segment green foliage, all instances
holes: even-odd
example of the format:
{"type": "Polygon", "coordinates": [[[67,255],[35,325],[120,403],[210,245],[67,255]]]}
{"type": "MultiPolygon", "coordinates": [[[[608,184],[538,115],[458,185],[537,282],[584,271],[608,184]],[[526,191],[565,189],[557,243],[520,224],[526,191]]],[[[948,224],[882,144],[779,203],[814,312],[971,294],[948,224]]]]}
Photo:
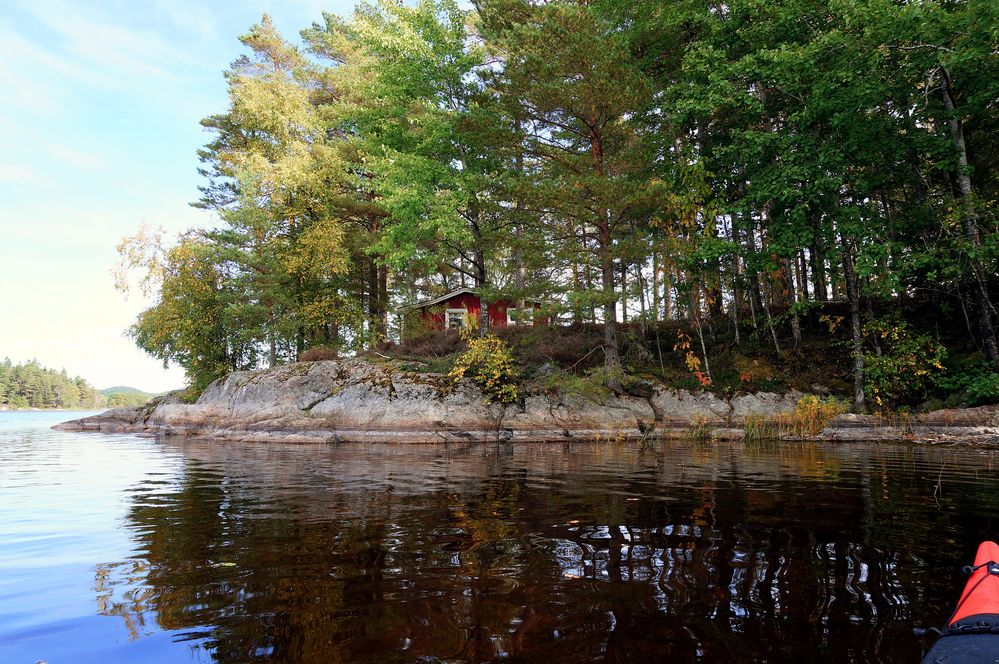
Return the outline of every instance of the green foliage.
{"type": "Polygon", "coordinates": [[[516,402],[519,397],[517,385],[518,375],[510,349],[503,341],[494,336],[490,335],[485,337],[473,338],[468,341],[468,350],[455,360],[448,377],[454,382],[464,378],[469,378],[482,390],[488,400],[507,404],[516,402]]]}
{"type": "Polygon", "coordinates": [[[237,294],[225,280],[219,266],[214,259],[214,245],[189,237],[167,252],[163,260],[163,273],[158,303],[142,312],[130,332],[138,346],[164,363],[175,362],[186,370],[190,384],[201,391],[211,382],[232,370],[251,367],[256,355],[246,344],[227,343],[227,338],[239,339],[241,309],[237,294]]]}
{"type": "Polygon", "coordinates": [[[946,371],[936,376],[934,382],[938,388],[958,399],[960,403],[973,406],[999,402],[999,373],[979,357],[973,357],[945,364],[946,371]]]}
{"type": "Polygon", "coordinates": [[[946,355],[946,348],[930,335],[913,332],[907,323],[894,316],[871,321],[864,327],[864,332],[877,351],[865,353],[865,385],[871,399],[879,410],[912,403],[926,397],[926,391],[943,371],[942,363],[946,355]]]}

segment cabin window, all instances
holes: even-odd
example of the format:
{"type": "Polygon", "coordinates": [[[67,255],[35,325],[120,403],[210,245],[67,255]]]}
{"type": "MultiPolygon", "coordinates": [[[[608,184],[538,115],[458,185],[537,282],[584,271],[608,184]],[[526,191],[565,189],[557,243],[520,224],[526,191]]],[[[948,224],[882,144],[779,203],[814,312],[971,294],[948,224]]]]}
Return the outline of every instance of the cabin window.
{"type": "Polygon", "coordinates": [[[507,308],[507,317],[508,325],[533,325],[533,318],[534,312],[533,308],[520,309],[514,308],[507,308]]]}
{"type": "Polygon", "coordinates": [[[465,309],[447,309],[445,316],[445,325],[446,329],[459,329],[465,327],[467,323],[465,309]]]}

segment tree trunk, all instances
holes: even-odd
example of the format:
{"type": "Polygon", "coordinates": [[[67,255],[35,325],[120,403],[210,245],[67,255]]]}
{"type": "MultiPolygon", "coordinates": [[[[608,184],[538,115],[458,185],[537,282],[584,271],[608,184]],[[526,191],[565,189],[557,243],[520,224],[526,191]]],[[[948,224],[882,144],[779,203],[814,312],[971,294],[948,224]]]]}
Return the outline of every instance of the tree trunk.
{"type": "Polygon", "coordinates": [[[650,309],[652,313],[652,319],[654,323],[660,322],[660,293],[659,284],[660,274],[659,253],[653,249],[652,254],[652,300],[650,304],[650,309]]]}
{"type": "Polygon", "coordinates": [[[779,356],[782,352],[773,318],[770,311],[769,298],[761,298],[763,310],[768,327],[770,331],[775,348],[775,351],[779,356]]]}
{"type": "Polygon", "coordinates": [[[622,312],[621,321],[623,324],[627,324],[628,320],[628,313],[627,309],[628,297],[628,293],[627,264],[623,259],[620,264],[621,298],[622,312]]]}
{"type": "Polygon", "coordinates": [[[731,314],[733,322],[734,337],[734,341],[737,346],[740,345],[739,314],[739,310],[742,305],[742,295],[739,288],[740,270],[740,252],[738,248],[740,244],[739,236],[734,217],[730,219],[729,232],[729,238],[736,250],[733,252],[731,266],[732,276],[731,280],[732,288],[732,295],[731,314]]]}
{"type": "MultiPolygon", "coordinates": [[[[591,293],[594,289],[594,285],[591,267],[589,263],[589,257],[587,254],[587,262],[584,266],[584,278],[585,290],[591,293]]],[[[597,320],[596,309],[594,305],[590,303],[589,308],[589,316],[591,324],[596,324],[597,320]]]]}
{"type": "Polygon", "coordinates": [[[388,338],[388,312],[389,306],[388,283],[388,266],[382,264],[379,271],[378,284],[379,322],[379,332],[382,339],[388,338]]]}
{"type": "Polygon", "coordinates": [[[825,276],[825,263],[822,250],[822,241],[820,236],[816,233],[811,246],[810,254],[813,288],[816,300],[820,302],[825,302],[828,298],[825,276]]]}
{"type": "MultiPolygon", "coordinates": [[[[763,297],[758,271],[754,270],[750,274],[750,281],[753,301],[756,307],[763,312],[767,325],[770,330],[776,353],[781,354],[781,348],[771,312],[768,299],[763,297]]],[[[754,230],[750,229],[748,235],[751,250],[755,253],[757,252],[754,230]]],[[[762,236],[761,239],[761,252],[763,241],[762,236]]]]}
{"type": "Polygon", "coordinates": [[[674,311],[673,288],[673,279],[671,267],[667,266],[663,268],[663,320],[672,320],[674,311]]]}
{"type": "Polygon", "coordinates": [[[702,317],[702,308],[700,294],[701,289],[700,284],[696,289],[692,288],[690,292],[690,315],[695,325],[702,352],[702,356],[704,361],[704,372],[708,379],[709,383],[712,382],[709,361],[703,334],[702,317]]]}
{"type": "MultiPolygon", "coordinates": [[[[753,321],[754,327],[756,327],[755,312],[763,312],[764,310],[761,286],[759,278],[759,272],[755,269],[749,271],[750,293],[751,302],[754,312],[753,321]]],[[[754,230],[750,228],[747,233],[747,240],[749,249],[752,254],[756,254],[757,250],[754,230]]]]}
{"type": "Polygon", "coordinates": [[[740,321],[739,317],[741,304],[741,295],[739,287],[740,269],[740,264],[739,239],[734,217],[732,217],[730,225],[730,240],[737,249],[733,252],[731,269],[732,271],[732,296],[731,313],[733,325],[734,339],[735,346],[739,346],[741,342],[739,325],[740,321]]]}
{"type": "MultiPolygon", "coordinates": [[[[577,255],[574,251],[571,261],[573,285],[574,291],[579,292],[581,288],[580,267],[577,259],[577,255]]],[[[581,324],[583,320],[582,310],[578,303],[573,303],[573,321],[577,324],[581,324]]]]}
{"type": "Polygon", "coordinates": [[[866,412],[866,405],[864,389],[864,376],[863,343],[860,318],[860,300],[859,287],[854,268],[854,259],[852,250],[846,236],[841,233],[842,253],[842,263],[850,309],[850,322],[853,346],[854,376],[854,401],[853,408],[854,412],[861,413],[866,412]]]}
{"type": "MultiPolygon", "coordinates": [[[[523,212],[524,204],[523,197],[518,190],[516,198],[514,211],[516,223],[515,230],[516,240],[515,255],[515,284],[517,291],[517,297],[516,304],[518,313],[524,312],[526,305],[525,299],[526,277],[523,256],[523,212]]],[[[518,177],[522,177],[524,170],[524,157],[523,142],[518,141],[518,148],[515,161],[515,171],[518,177]]],[[[519,111],[515,117],[515,126],[517,137],[521,136],[522,125],[519,111]]]]}
{"type": "Polygon", "coordinates": [[[635,263],[635,275],[639,299],[641,318],[644,326],[648,319],[648,313],[646,291],[646,285],[643,273],[643,263],[635,263]]]}
{"type": "Polygon", "coordinates": [[[799,347],[801,342],[801,333],[799,316],[796,312],[796,289],[794,271],[795,258],[790,259],[781,259],[785,281],[783,287],[786,291],[786,299],[788,306],[788,312],[790,316],[793,342],[795,348],[799,347]]]}
{"type": "Polygon", "coordinates": [[[809,300],[808,285],[808,279],[807,264],[804,249],[799,249],[797,269],[797,276],[798,302],[806,302],[809,300]]]}
{"type": "Polygon", "coordinates": [[[378,283],[378,266],[373,256],[367,259],[366,272],[366,279],[368,326],[369,337],[368,342],[369,348],[374,348],[381,340],[379,337],[378,322],[379,318],[378,307],[379,302],[378,283]]]}
{"type": "MultiPolygon", "coordinates": [[[[614,265],[609,210],[598,202],[597,209],[597,224],[602,283],[604,318],[603,322],[605,363],[610,379],[614,384],[610,386],[620,388],[617,376],[620,372],[621,366],[617,334],[616,307],[616,297],[614,281],[614,265]]],[[[591,151],[595,175],[599,178],[604,177],[604,164],[603,147],[596,128],[598,120],[594,118],[590,123],[591,130],[589,134],[591,151]]]]}
{"type": "Polygon", "coordinates": [[[268,318],[269,328],[268,332],[269,342],[269,354],[268,358],[269,362],[269,368],[274,368],[277,363],[277,345],[274,327],[275,323],[275,318],[273,305],[270,305],[268,318]]]}
{"type": "MultiPolygon", "coordinates": [[[[941,92],[945,106],[949,115],[949,125],[951,137],[958,159],[958,170],[956,175],[962,202],[961,206],[966,236],[974,251],[980,247],[981,243],[976,209],[972,197],[972,184],[969,172],[969,163],[962,121],[957,113],[951,78],[945,67],[940,69],[944,84],[941,92]]],[[[999,349],[991,319],[991,305],[988,294],[986,274],[977,258],[972,257],[971,264],[975,282],[974,295],[978,331],[985,356],[999,370],[999,349]]]]}
{"type": "Polygon", "coordinates": [[[489,303],[484,290],[488,285],[484,254],[481,248],[477,248],[474,256],[476,264],[477,286],[479,290],[480,309],[479,312],[479,336],[484,337],[488,335],[490,330],[489,303]]]}
{"type": "Polygon", "coordinates": [[[605,366],[612,378],[620,372],[621,366],[617,335],[616,306],[613,257],[611,255],[611,238],[605,209],[601,208],[597,211],[601,216],[601,220],[598,224],[600,236],[600,251],[602,284],[602,289],[604,297],[603,315],[605,366]]]}

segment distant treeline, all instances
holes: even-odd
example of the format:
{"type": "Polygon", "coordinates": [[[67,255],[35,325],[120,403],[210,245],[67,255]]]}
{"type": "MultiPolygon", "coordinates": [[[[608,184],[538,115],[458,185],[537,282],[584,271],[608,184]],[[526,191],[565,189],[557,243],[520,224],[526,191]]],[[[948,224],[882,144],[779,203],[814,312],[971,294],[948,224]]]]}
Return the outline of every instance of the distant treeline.
{"type": "Polygon", "coordinates": [[[22,364],[13,364],[8,357],[0,365],[0,404],[12,408],[97,408],[104,405],[105,398],[84,379],[79,377],[71,378],[65,370],[59,371],[45,368],[35,360],[22,364]]]}
{"type": "Polygon", "coordinates": [[[98,408],[140,404],[148,400],[152,395],[129,388],[112,388],[101,393],[81,377],[70,377],[65,370],[58,371],[44,367],[35,360],[22,364],[15,364],[6,357],[0,365],[0,410],[4,407],[12,409],[31,408],[98,408]]]}

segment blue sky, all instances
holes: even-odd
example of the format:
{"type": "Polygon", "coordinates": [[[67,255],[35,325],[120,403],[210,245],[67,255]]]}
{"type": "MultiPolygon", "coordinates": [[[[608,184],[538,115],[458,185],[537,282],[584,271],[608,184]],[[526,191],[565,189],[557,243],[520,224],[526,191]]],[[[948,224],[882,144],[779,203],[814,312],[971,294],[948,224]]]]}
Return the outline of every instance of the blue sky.
{"type": "Polygon", "coordinates": [[[354,2],[297,0],[283,2],[200,0],[154,0],[126,1],[4,0],[0,5],[0,237],[0,355],[19,361],[35,358],[47,366],[83,376],[99,387],[123,384],[159,391],[184,384],[180,369],[164,370],[159,362],[141,353],[123,333],[146,303],[135,293],[126,300],[114,288],[111,272],[117,260],[116,244],[144,223],[165,227],[171,234],[213,221],[209,213],[188,206],[199,195],[196,151],[208,138],[197,121],[226,107],[226,92],[222,73],[242,51],[237,37],[267,12],[289,39],[327,12],[349,13],[354,2]]]}

